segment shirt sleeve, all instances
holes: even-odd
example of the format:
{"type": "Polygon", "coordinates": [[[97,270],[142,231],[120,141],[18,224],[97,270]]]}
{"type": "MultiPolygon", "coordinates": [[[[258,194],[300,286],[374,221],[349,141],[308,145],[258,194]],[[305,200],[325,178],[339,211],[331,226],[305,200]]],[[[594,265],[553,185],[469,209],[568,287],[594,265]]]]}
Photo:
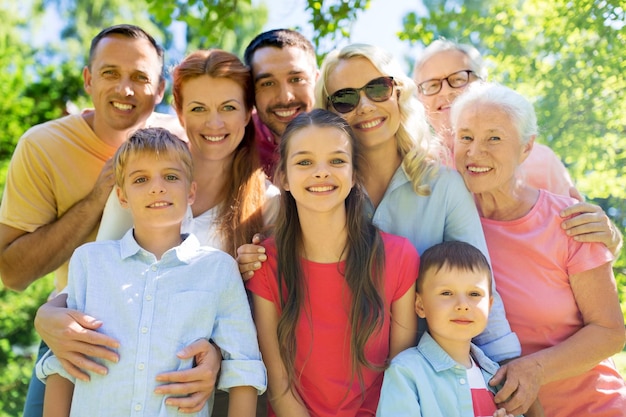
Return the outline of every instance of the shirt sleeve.
{"type": "Polygon", "coordinates": [[[53,354],[51,350],[48,350],[37,362],[35,366],[35,372],[37,377],[41,382],[45,384],[48,376],[57,374],[70,381],[75,384],[75,378],[68,373],[63,367],[57,357],[53,354]]]}
{"type": "Polygon", "coordinates": [[[47,156],[43,150],[31,143],[28,131],[19,141],[10,162],[0,212],[0,222],[14,228],[28,232],[32,232],[41,226],[49,223],[56,219],[57,213],[53,188],[47,170],[49,163],[47,156]]]}
{"type": "Polygon", "coordinates": [[[386,268],[388,269],[387,276],[391,274],[395,277],[393,280],[386,278],[386,283],[396,283],[391,298],[392,302],[397,300],[403,296],[412,286],[414,286],[418,276],[419,266],[419,256],[416,249],[408,239],[398,236],[392,235],[382,232],[382,236],[387,243],[385,246],[386,268]],[[392,246],[391,242],[395,242],[392,246]]]}
{"type": "MultiPolygon", "coordinates": [[[[459,174],[455,173],[455,177],[447,191],[450,201],[450,209],[446,218],[444,241],[451,241],[455,240],[470,243],[482,251],[491,263],[488,250],[477,209],[472,196],[467,189],[459,174]]],[[[486,329],[479,335],[474,338],[473,342],[482,349],[488,357],[497,362],[521,356],[521,347],[518,337],[511,329],[505,314],[504,304],[496,288],[495,281],[492,280],[494,301],[490,312],[486,329]]]]}
{"type": "Polygon", "coordinates": [[[240,386],[251,386],[257,389],[259,394],[264,392],[267,385],[266,370],[262,361],[257,339],[256,329],[252,317],[248,301],[236,262],[229,257],[228,265],[224,268],[222,278],[226,283],[218,308],[218,314],[212,334],[212,339],[220,348],[223,356],[218,388],[227,392],[231,387],[240,386]]]}
{"type": "Polygon", "coordinates": [[[422,413],[418,397],[417,387],[414,381],[415,375],[407,368],[400,364],[392,362],[389,367],[385,371],[379,402],[376,414],[377,417],[386,417],[390,416],[399,417],[421,417],[422,413]]]}

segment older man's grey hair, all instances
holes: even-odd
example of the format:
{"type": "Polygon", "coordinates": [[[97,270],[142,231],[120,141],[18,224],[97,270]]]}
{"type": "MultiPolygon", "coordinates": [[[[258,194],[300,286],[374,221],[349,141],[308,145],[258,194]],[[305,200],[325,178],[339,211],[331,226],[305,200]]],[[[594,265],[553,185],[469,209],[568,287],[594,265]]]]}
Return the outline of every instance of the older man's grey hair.
{"type": "Polygon", "coordinates": [[[469,59],[469,70],[473,71],[476,76],[482,80],[486,80],[487,74],[487,70],[480,52],[473,45],[457,43],[444,38],[440,38],[430,43],[423,51],[416,61],[414,67],[413,73],[415,77],[425,63],[435,55],[441,52],[448,51],[458,51],[466,55],[469,59]]]}

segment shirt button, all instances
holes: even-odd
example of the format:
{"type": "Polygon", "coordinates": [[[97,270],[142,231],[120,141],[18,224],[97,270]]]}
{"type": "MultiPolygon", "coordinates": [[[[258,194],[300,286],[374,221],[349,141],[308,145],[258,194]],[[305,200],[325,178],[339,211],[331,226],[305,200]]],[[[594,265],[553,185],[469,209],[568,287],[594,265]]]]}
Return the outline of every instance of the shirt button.
{"type": "Polygon", "coordinates": [[[141,404],[137,404],[134,406],[134,410],[136,411],[140,411],[142,410],[142,406],[141,404]]]}
{"type": "Polygon", "coordinates": [[[146,333],[148,332],[148,328],[146,327],[142,327],[141,329],[141,333],[145,334],[146,333]]]}
{"type": "Polygon", "coordinates": [[[157,270],[157,266],[154,266],[154,264],[151,268],[152,271],[156,271],[157,270]]]}
{"type": "Polygon", "coordinates": [[[465,383],[466,385],[466,380],[463,378],[462,378],[459,380],[460,384],[464,385],[465,383]]]}
{"type": "Polygon", "coordinates": [[[145,297],[147,301],[151,301],[153,297],[150,295],[148,295],[145,297]]]}

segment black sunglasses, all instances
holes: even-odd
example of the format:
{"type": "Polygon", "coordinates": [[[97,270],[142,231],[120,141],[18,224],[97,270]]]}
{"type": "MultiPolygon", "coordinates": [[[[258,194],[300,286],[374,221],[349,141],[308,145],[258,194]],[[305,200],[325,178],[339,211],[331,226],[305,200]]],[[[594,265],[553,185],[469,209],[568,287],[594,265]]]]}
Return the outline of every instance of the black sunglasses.
{"type": "Polygon", "coordinates": [[[371,100],[375,102],[382,102],[387,100],[392,96],[394,85],[393,77],[380,77],[370,81],[361,88],[346,88],[337,91],[328,97],[328,101],[338,113],[347,113],[355,109],[359,103],[360,99],[360,91],[364,91],[366,96],[371,100]]]}

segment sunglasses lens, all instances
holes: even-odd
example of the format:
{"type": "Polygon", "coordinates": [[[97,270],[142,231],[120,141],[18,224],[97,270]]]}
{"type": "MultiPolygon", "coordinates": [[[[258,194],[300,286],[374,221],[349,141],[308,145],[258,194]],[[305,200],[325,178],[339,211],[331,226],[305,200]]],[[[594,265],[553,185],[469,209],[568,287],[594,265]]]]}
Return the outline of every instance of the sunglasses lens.
{"type": "Polygon", "coordinates": [[[373,80],[365,86],[365,92],[368,98],[374,101],[379,102],[385,101],[389,99],[392,93],[393,89],[393,80],[389,78],[379,78],[374,80],[373,80]]]}
{"type": "Polygon", "coordinates": [[[330,97],[330,101],[337,112],[342,113],[347,113],[353,110],[357,106],[359,99],[359,92],[354,89],[344,89],[336,92],[330,97]]]}
{"type": "Polygon", "coordinates": [[[376,102],[382,102],[389,99],[393,91],[394,82],[392,77],[381,77],[371,81],[364,86],[358,89],[348,88],[340,90],[331,95],[328,100],[331,102],[335,110],[340,113],[348,113],[355,109],[359,102],[360,98],[360,91],[363,90],[369,99],[376,102]]]}

